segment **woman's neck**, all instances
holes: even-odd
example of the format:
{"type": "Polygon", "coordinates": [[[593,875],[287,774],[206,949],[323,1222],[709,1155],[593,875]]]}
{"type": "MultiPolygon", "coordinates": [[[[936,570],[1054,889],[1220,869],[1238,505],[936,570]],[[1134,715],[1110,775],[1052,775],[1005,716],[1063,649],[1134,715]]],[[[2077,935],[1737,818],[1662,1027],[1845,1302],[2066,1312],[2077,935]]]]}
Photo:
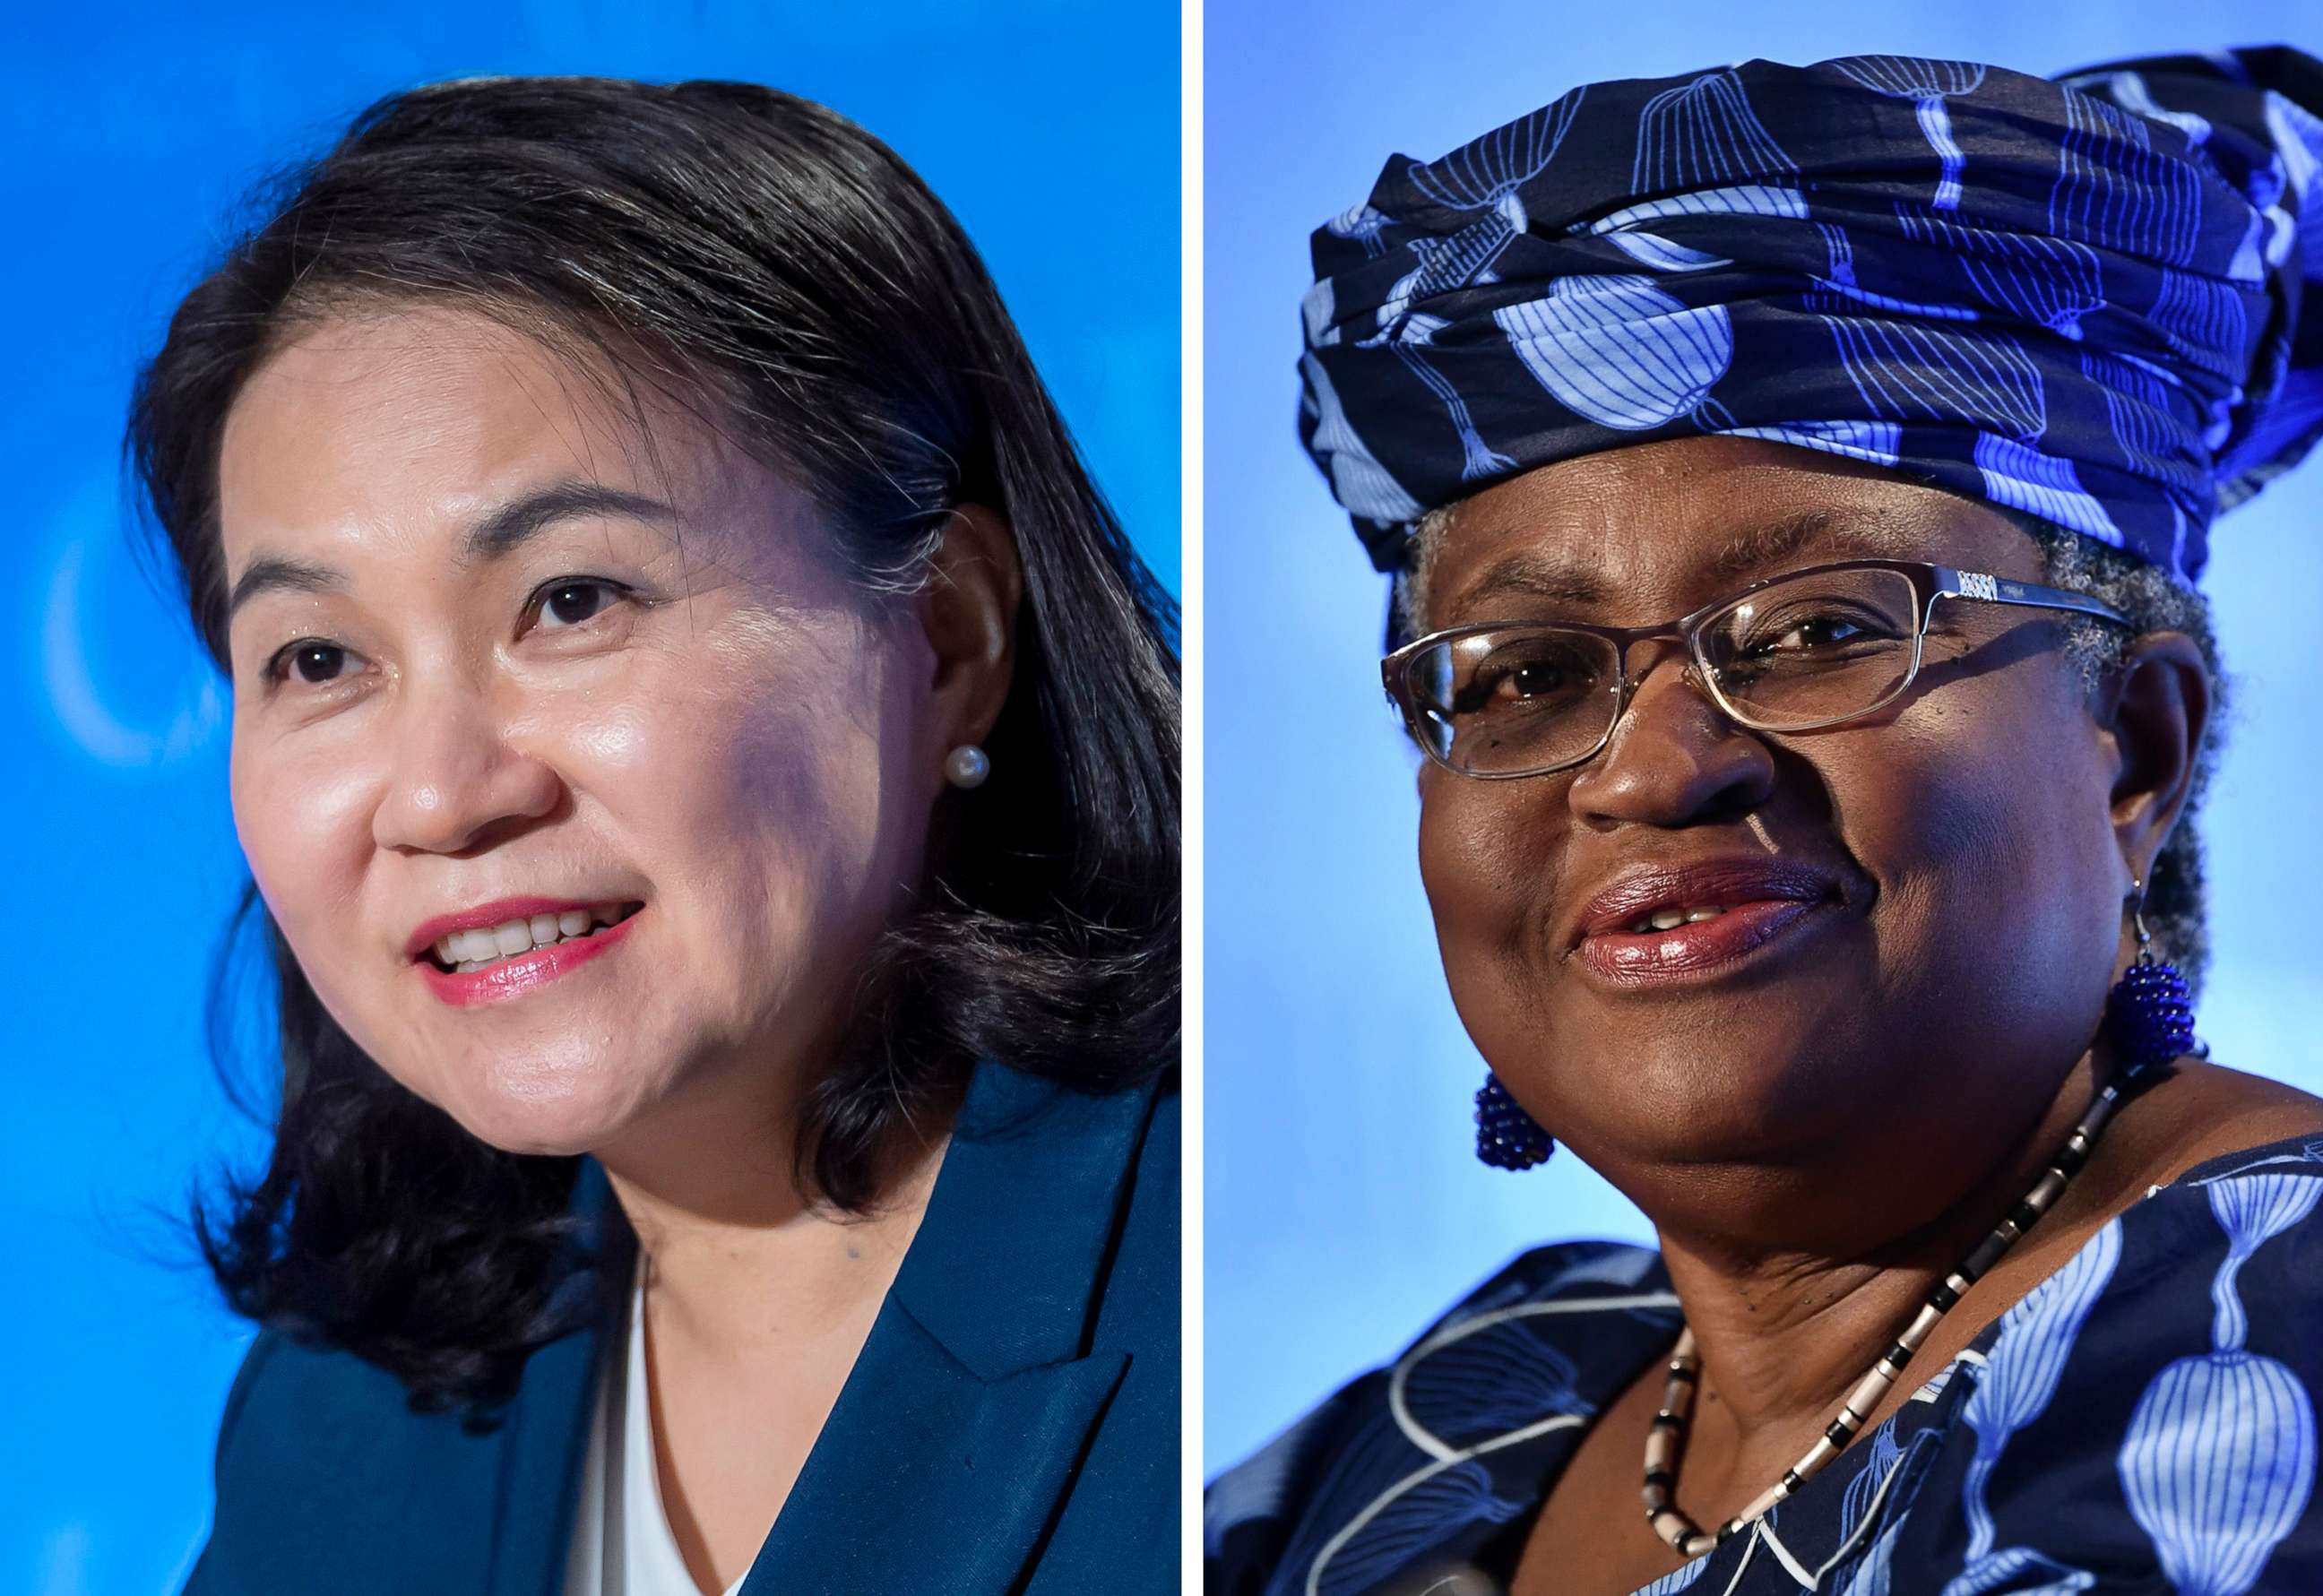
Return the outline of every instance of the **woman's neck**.
{"type": "Polygon", "coordinates": [[[892,1284],[927,1207],[949,1140],[950,1110],[923,1112],[891,1136],[876,1159],[875,1199],[866,1212],[848,1213],[811,1198],[792,1171],[793,1134],[784,1124],[755,1128],[747,1120],[693,1125],[665,1141],[660,1157],[630,1147],[600,1155],[615,1196],[639,1244],[638,1270],[649,1270],[656,1335],[740,1362],[857,1317],[892,1284]]]}
{"type": "MultiPolygon", "coordinates": [[[[1715,1182],[1717,1204],[1672,1204],[1657,1218],[1665,1260],[1698,1349],[1703,1371],[1688,1454],[1728,1457],[1752,1477],[1769,1469],[1768,1484],[1829,1422],[1841,1397],[1860,1380],[1934,1290],[2036,1182],[2096,1096],[2098,1068],[2085,1056],[2026,1124],[1986,1124],[1987,1140],[1969,1155],[1929,1159],[1850,1143],[1823,1164],[1801,1163],[1715,1182]]],[[[2010,1280],[2065,1244],[2075,1248],[2115,1210],[2135,1158],[2114,1127],[2102,1136],[2088,1167],[1979,1292],[1972,1289],[1946,1318],[1944,1329],[1891,1391],[1878,1420],[1939,1366],[1933,1355],[1992,1315],[1979,1312],[1987,1300],[2007,1307],[2010,1280]]]]}
{"type": "MultiPolygon", "coordinates": [[[[1739,1509],[1806,1450],[1851,1389],[1943,1279],[2032,1187],[2094,1098],[2100,1065],[2084,1056],[2029,1127],[2015,1131],[1971,1175],[1930,1188],[1926,1163],[1891,1149],[1867,1166],[1860,1159],[1815,1182],[1795,1169],[1778,1180],[1728,1182],[1718,1194],[1725,1224],[1706,1223],[1698,1206],[1658,1225],[1671,1279],[1696,1341],[1703,1373],[1685,1451],[1687,1494],[1739,1509]],[[1752,1242],[1775,1232],[1783,1213],[1816,1215],[1823,1226],[1813,1249],[1752,1242]]],[[[2323,1125],[2323,1102],[2282,1084],[2188,1059],[2128,1099],[2099,1138],[2086,1166],[2047,1215],[1952,1309],[1868,1421],[1879,1424],[1981,1330],[2061,1266],[2112,1217],[2204,1160],[2323,1125]]]]}

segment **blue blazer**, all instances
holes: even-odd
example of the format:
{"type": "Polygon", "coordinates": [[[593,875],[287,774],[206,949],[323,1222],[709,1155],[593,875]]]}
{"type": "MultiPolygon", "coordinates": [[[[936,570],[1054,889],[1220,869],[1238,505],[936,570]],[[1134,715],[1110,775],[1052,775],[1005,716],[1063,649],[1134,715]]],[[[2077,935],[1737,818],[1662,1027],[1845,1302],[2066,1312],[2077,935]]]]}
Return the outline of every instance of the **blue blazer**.
{"type": "MultiPolygon", "coordinates": [[[[922,1223],[850,1375],[746,1580],[743,1596],[985,1596],[1179,1591],[1180,1411],[1179,1110],[1175,1089],[1152,1087],[1092,1098],[987,1062],[976,1070],[922,1223]]],[[[227,1398],[218,1439],[214,1527],[183,1596],[558,1596],[562,1583],[602,1333],[574,1330],[535,1351],[498,1428],[472,1435],[457,1413],[412,1414],[395,1377],[342,1351],[308,1349],[270,1327],[255,1339],[227,1398]]],[[[601,1165],[584,1158],[574,1203],[593,1220],[612,1209],[601,1165]]]]}

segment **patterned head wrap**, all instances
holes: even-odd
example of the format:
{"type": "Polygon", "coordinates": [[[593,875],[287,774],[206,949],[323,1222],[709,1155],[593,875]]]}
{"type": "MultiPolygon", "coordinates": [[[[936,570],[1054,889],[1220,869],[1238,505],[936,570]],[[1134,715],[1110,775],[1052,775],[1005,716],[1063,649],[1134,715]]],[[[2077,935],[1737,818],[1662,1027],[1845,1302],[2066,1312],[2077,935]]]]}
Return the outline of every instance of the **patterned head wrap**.
{"type": "Polygon", "coordinates": [[[1763,60],[1674,78],[1591,84],[1433,162],[1391,158],[1369,197],[1313,234],[1317,281],[1306,298],[1300,435],[1381,570],[1400,569],[1411,525],[1425,512],[1536,466],[1625,445],[1703,433],[1769,439],[1913,472],[1950,491],[2029,512],[2132,553],[2190,584],[2204,565],[2208,522],[2302,457],[2323,427],[2323,63],[2295,49],[2275,47],[2118,62],[2051,80],[1962,61],[1863,55],[1800,68],[1763,60]]]}

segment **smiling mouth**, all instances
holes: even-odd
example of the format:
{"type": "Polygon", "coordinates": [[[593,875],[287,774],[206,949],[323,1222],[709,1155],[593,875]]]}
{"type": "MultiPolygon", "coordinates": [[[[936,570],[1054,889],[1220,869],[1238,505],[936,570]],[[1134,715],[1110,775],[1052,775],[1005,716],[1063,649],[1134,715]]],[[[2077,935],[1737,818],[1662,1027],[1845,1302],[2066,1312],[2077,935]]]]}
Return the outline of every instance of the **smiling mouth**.
{"type": "Polygon", "coordinates": [[[444,973],[472,974],[536,952],[541,949],[586,940],[627,920],[643,907],[642,902],[633,901],[513,919],[499,926],[449,933],[421,955],[421,959],[444,973]]]}
{"type": "Polygon", "coordinates": [[[1715,977],[1778,942],[1787,942],[1841,905],[1837,897],[1778,897],[1657,910],[1638,916],[1620,927],[1585,935],[1576,950],[1583,964],[1594,975],[1611,985],[1627,988],[1715,977]]]}

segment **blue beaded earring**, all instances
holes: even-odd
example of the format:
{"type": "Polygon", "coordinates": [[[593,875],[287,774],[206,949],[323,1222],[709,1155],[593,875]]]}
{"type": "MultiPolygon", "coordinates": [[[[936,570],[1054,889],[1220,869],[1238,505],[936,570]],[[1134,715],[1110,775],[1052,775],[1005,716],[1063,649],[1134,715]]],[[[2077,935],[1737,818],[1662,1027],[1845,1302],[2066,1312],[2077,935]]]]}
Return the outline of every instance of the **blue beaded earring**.
{"type": "Polygon", "coordinates": [[[2108,994],[2105,1030],[2116,1050],[2125,1078],[2133,1078],[2197,1049],[2188,986],[2181,973],[2170,962],[2155,959],[2151,949],[2152,938],[2142,914],[2144,885],[2135,878],[2128,905],[2138,949],[2135,959],[2108,994]]]}
{"type": "Polygon", "coordinates": [[[1522,1171],[1546,1161],[1556,1148],[1553,1139],[1515,1100],[1489,1069],[1486,1081],[1475,1095],[1476,1154],[1482,1161],[1495,1168],[1522,1171]]]}

